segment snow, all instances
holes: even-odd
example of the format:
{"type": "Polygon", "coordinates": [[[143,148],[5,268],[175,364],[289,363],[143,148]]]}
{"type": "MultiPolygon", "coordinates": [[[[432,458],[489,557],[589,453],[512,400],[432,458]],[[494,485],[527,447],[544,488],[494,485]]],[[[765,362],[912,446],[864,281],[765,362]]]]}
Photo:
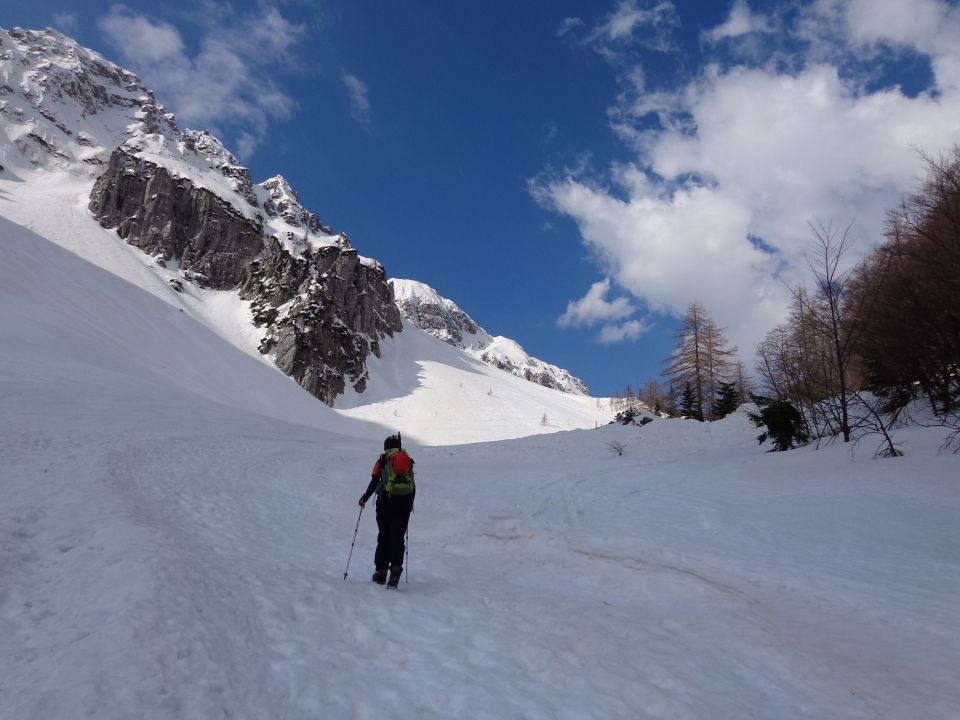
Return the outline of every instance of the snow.
{"type": "MultiPolygon", "coordinates": [[[[11,219],[10,183],[0,181],[0,305],[0,468],[0,568],[0,694],[5,718],[239,717],[580,718],[956,718],[960,712],[960,490],[957,455],[936,453],[943,433],[923,427],[901,432],[906,457],[874,461],[870,444],[765,454],[742,412],[716,424],[658,420],[642,428],[614,426],[466,445],[445,445],[476,421],[480,440],[484,424],[523,425],[540,414],[539,395],[521,395],[521,389],[567,398],[488,367],[411,328],[387,343],[373,379],[381,407],[336,412],[315,401],[273,368],[210,330],[185,298],[107,232],[69,215],[44,227],[56,236],[58,224],[102,233],[96,265],[63,247],[11,219]],[[386,426],[395,426],[387,402],[405,410],[401,428],[417,464],[420,491],[411,525],[408,582],[394,593],[368,582],[376,529],[371,512],[364,512],[347,581],[343,575],[362,492],[386,426]],[[511,383],[496,386],[504,413],[480,405],[493,378],[495,372],[511,383]],[[610,451],[612,441],[625,445],[623,457],[610,451]],[[430,406],[445,419],[428,422],[430,406]]],[[[226,325],[230,310],[210,311],[226,325]]]]}
{"type": "Polygon", "coordinates": [[[566,394],[540,386],[488,365],[451,346],[404,321],[404,331],[380,342],[382,358],[368,357],[370,380],[368,389],[362,394],[350,390],[335,402],[335,406],[343,416],[383,423],[403,431],[406,438],[425,445],[440,445],[497,440],[581,428],[591,428],[610,421],[612,414],[607,403],[593,398],[566,394]]]}
{"type": "Polygon", "coordinates": [[[960,456],[938,452],[944,431],[917,427],[897,431],[905,457],[875,461],[873,441],[766,454],[743,410],[717,423],[659,419],[641,428],[603,425],[612,413],[595,399],[552,391],[512,376],[410,327],[381,343],[381,358],[371,358],[368,392],[347,394],[332,410],[307,394],[259,354],[249,306],[234,293],[170,287],[178,267],[163,267],[97,224],[87,210],[90,175],[5,162],[17,156],[10,133],[0,153],[0,384],[0,717],[53,720],[151,718],[763,718],[956,720],[960,711],[960,456]],[[406,579],[396,593],[369,583],[376,529],[372,511],[363,512],[348,578],[343,577],[363,490],[385,434],[399,429],[417,462],[418,498],[412,521],[406,579]]]}
{"type": "Polygon", "coordinates": [[[413,300],[418,304],[423,303],[456,308],[455,304],[439,295],[433,288],[426,284],[419,281],[408,279],[392,278],[390,282],[394,289],[395,297],[397,301],[406,300],[413,300]]]}
{"type": "MultiPolygon", "coordinates": [[[[0,110],[7,142],[0,142],[0,165],[21,169],[36,166],[56,166],[91,178],[108,159],[111,151],[126,139],[142,131],[143,103],[151,104],[152,100],[136,76],[110,63],[97,53],[79,46],[76,42],[49,28],[39,33],[29,32],[25,39],[14,39],[8,30],[0,29],[0,43],[10,60],[0,62],[0,85],[14,90],[0,98],[0,110]],[[78,86],[90,104],[86,110],[75,100],[64,93],[75,84],[78,74],[85,78],[78,86]],[[113,78],[102,76],[94,68],[100,67],[113,72],[113,78]],[[41,138],[56,154],[36,143],[30,135],[41,138]]],[[[155,106],[161,127],[171,136],[177,131],[173,119],[159,106],[155,106]]]]}
{"type": "Polygon", "coordinates": [[[491,364],[499,363],[500,368],[523,378],[529,372],[534,378],[549,377],[557,388],[574,395],[586,395],[586,387],[566,370],[532,357],[514,340],[501,336],[492,336],[470,318],[455,302],[440,295],[430,286],[415,280],[391,278],[389,282],[393,288],[396,302],[402,313],[406,313],[413,307],[415,324],[420,325],[419,314],[421,305],[430,305],[442,308],[447,317],[445,321],[462,328],[462,337],[455,341],[456,336],[449,327],[435,326],[437,319],[433,320],[432,334],[463,349],[467,355],[491,364]],[[475,332],[468,332],[469,322],[475,327],[475,332]]]}

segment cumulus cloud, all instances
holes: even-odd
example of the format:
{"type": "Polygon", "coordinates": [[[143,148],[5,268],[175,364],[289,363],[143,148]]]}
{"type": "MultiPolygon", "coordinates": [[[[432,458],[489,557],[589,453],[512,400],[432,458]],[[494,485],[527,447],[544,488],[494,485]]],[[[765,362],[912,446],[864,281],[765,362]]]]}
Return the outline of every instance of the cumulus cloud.
{"type": "MultiPolygon", "coordinates": [[[[675,87],[648,88],[642,71],[626,78],[627,89],[611,112],[613,128],[631,144],[633,158],[612,165],[603,183],[565,174],[536,180],[533,193],[543,204],[574,219],[601,272],[652,310],[678,314],[694,299],[702,303],[746,354],[783,315],[789,297],[783,283],[806,280],[804,255],[810,246],[809,220],[821,219],[854,224],[860,254],[880,239],[886,210],[895,206],[924,170],[916,148],[935,153],[957,142],[956,119],[960,114],[960,47],[956,42],[960,9],[935,0],[922,0],[910,8],[914,19],[891,20],[878,11],[874,0],[820,0],[790,29],[792,42],[799,46],[813,19],[840,29],[832,62],[804,55],[737,64],[722,56],[710,58],[693,79],[675,87]],[[897,86],[876,88],[839,59],[896,52],[899,47],[929,55],[935,79],[929,90],[910,97],[897,86]]],[[[723,33],[751,26],[743,16],[723,33]]],[[[728,22],[739,12],[735,3],[728,22]]]]}
{"type": "Polygon", "coordinates": [[[621,297],[611,301],[606,300],[607,293],[611,290],[611,283],[609,279],[605,279],[592,285],[585,296],[578,300],[569,302],[565,314],[557,321],[560,326],[588,326],[601,322],[623,319],[633,314],[636,310],[627,298],[621,297]]]}
{"type": "Polygon", "coordinates": [[[356,121],[362,124],[369,124],[371,120],[370,109],[369,91],[367,85],[361,80],[353,74],[344,74],[341,79],[348,92],[351,115],[356,121]]]}
{"type": "Polygon", "coordinates": [[[612,287],[611,279],[607,278],[593,284],[583,298],[568,303],[566,311],[557,321],[559,327],[591,327],[602,325],[597,339],[606,344],[634,340],[649,330],[650,326],[640,320],[628,318],[636,313],[637,307],[626,297],[619,297],[608,301],[607,296],[612,287]]]}
{"type": "Polygon", "coordinates": [[[219,22],[209,24],[196,54],[189,52],[178,29],[167,22],[136,13],[123,5],[113,5],[107,15],[98,18],[97,25],[106,39],[118,52],[122,61],[136,71],[157,94],[159,100],[175,112],[181,124],[211,129],[219,134],[224,132],[224,123],[229,123],[235,135],[228,140],[237,143],[240,158],[249,156],[266,135],[270,122],[289,115],[296,102],[269,77],[272,70],[290,62],[289,51],[305,35],[305,27],[286,21],[276,8],[263,7],[254,15],[235,17],[218,6],[211,6],[211,12],[219,11],[219,22]]]}

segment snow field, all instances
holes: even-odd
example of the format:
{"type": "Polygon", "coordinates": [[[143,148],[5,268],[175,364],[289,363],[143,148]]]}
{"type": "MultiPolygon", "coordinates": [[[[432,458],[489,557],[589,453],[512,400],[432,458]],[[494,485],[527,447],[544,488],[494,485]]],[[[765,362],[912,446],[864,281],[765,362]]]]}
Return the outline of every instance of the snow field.
{"type": "MultiPolygon", "coordinates": [[[[364,511],[348,580],[341,579],[374,446],[203,405],[185,417],[184,408],[158,411],[145,427],[86,432],[81,424],[4,435],[3,466],[15,468],[4,493],[4,515],[13,518],[2,539],[4,565],[13,581],[0,609],[5,636],[15,640],[0,653],[12,717],[375,717],[389,710],[405,717],[863,718],[952,717],[959,706],[955,484],[943,472],[952,466],[933,454],[918,466],[939,481],[868,463],[820,479],[752,449],[749,427],[739,449],[686,434],[694,450],[685,460],[640,448],[619,458],[604,445],[654,429],[615,428],[475,446],[415,448],[421,488],[411,526],[409,582],[393,593],[368,582],[376,530],[371,510],[364,511]],[[885,523],[856,522],[863,510],[885,523]],[[899,522],[906,494],[915,505],[899,522]]],[[[847,458],[843,448],[829,449],[822,466],[847,458]]]]}
{"type": "Polygon", "coordinates": [[[594,425],[595,400],[557,394],[482,365],[421,333],[400,334],[371,367],[371,395],[348,398],[339,412],[320,404],[253,352],[235,326],[240,307],[225,296],[174,293],[151,262],[85,217],[79,192],[51,181],[27,194],[13,182],[0,182],[0,589],[0,718],[84,718],[516,718],[955,718],[960,716],[960,496],[958,456],[936,454],[943,434],[926,428],[900,432],[907,457],[873,461],[871,443],[766,455],[742,413],[713,424],[659,420],[644,427],[581,429],[504,441],[508,436],[541,433],[544,412],[557,428],[594,425]],[[348,580],[342,577],[364,489],[386,428],[403,430],[417,465],[419,493],[410,531],[409,582],[392,592],[369,583],[376,532],[372,507],[363,513],[348,580]],[[611,441],[625,445],[623,457],[610,451],[611,441]]]}

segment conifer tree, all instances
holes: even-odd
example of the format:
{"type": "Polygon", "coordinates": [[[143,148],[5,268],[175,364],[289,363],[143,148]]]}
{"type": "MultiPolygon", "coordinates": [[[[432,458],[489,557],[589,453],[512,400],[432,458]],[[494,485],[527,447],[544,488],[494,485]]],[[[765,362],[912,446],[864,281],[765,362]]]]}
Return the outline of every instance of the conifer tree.
{"type": "Polygon", "coordinates": [[[680,401],[680,409],[683,416],[697,420],[702,422],[704,419],[701,408],[697,401],[695,391],[689,382],[685,383],[683,392],[680,401]]]}
{"type": "Polygon", "coordinates": [[[670,358],[664,375],[676,382],[673,387],[682,387],[685,395],[687,385],[693,394],[693,411],[688,416],[701,419],[714,417],[713,405],[721,382],[731,378],[733,366],[732,360],[737,348],[728,348],[721,329],[714,322],[699,303],[694,302],[689,307],[682,320],[682,326],[675,336],[677,346],[670,358]]]}
{"type": "Polygon", "coordinates": [[[735,411],[740,406],[741,398],[736,382],[721,382],[717,397],[713,409],[714,419],[719,419],[725,417],[735,411]]]}

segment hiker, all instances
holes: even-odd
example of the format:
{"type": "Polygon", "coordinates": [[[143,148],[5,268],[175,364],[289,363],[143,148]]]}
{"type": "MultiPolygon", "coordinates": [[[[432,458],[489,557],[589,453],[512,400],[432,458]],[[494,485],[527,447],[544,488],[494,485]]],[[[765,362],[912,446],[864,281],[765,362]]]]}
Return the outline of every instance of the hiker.
{"type": "Polygon", "coordinates": [[[373,466],[371,479],[366,491],[360,499],[358,504],[362,509],[373,494],[377,493],[376,514],[378,529],[377,546],[374,559],[375,571],[372,577],[373,582],[393,588],[397,587],[401,576],[405,548],[404,541],[410,514],[413,510],[415,492],[413,466],[415,461],[402,449],[399,435],[392,435],[384,440],[384,452],[373,466]]]}

